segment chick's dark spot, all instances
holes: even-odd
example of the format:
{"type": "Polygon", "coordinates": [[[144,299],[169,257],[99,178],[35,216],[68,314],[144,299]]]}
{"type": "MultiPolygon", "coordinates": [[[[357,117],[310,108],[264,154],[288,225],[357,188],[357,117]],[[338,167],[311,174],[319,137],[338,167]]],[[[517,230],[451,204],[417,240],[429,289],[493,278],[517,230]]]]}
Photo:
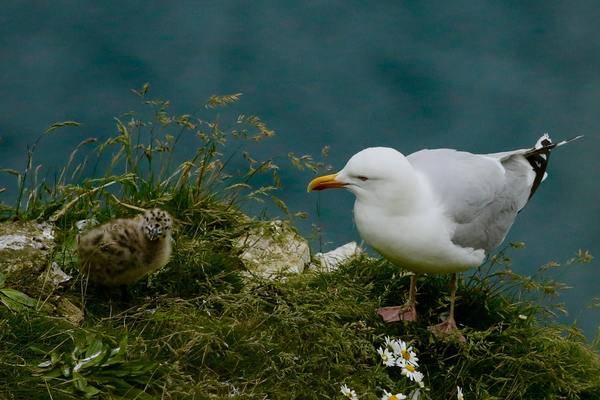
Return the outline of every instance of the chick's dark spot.
{"type": "Polygon", "coordinates": [[[94,245],[98,245],[102,239],[103,238],[103,234],[99,233],[101,234],[99,234],[91,239],[91,243],[94,245]]]}

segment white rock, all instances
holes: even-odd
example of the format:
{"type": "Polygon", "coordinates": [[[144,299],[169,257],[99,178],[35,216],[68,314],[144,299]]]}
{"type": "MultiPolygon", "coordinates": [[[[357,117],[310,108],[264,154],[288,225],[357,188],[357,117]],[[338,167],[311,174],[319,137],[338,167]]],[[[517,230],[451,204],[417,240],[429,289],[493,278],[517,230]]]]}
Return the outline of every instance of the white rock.
{"type": "Polygon", "coordinates": [[[21,250],[28,246],[37,249],[45,250],[48,246],[45,242],[54,240],[54,231],[52,225],[45,223],[40,224],[35,224],[31,230],[26,233],[17,233],[0,235],[0,250],[21,250]]]}
{"type": "Polygon", "coordinates": [[[51,266],[44,274],[40,275],[40,280],[49,282],[54,286],[58,286],[72,279],[72,276],[64,272],[56,262],[52,262],[51,266]]]}
{"type": "Polygon", "coordinates": [[[33,244],[33,241],[28,237],[24,235],[15,235],[9,234],[0,236],[0,250],[8,249],[13,250],[21,250],[27,246],[33,244]]]}
{"type": "Polygon", "coordinates": [[[235,244],[236,248],[242,251],[240,255],[241,260],[250,271],[266,278],[272,277],[286,273],[301,273],[310,260],[310,251],[307,241],[298,234],[289,224],[282,221],[272,221],[252,230],[241,238],[235,244]]]}
{"type": "Polygon", "coordinates": [[[326,253],[315,253],[315,259],[319,262],[322,269],[329,272],[337,269],[338,267],[352,258],[362,253],[362,248],[354,241],[346,244],[326,253]]]}
{"type": "Polygon", "coordinates": [[[15,222],[0,223],[0,273],[4,274],[7,280],[7,284],[20,289],[27,288],[37,291],[39,284],[38,277],[46,268],[54,246],[54,230],[52,225],[46,223],[24,222],[19,221],[15,222]]]}
{"type": "Polygon", "coordinates": [[[40,224],[37,224],[38,229],[42,230],[41,234],[44,238],[51,241],[55,238],[53,225],[50,224],[46,222],[44,222],[40,224]]]}

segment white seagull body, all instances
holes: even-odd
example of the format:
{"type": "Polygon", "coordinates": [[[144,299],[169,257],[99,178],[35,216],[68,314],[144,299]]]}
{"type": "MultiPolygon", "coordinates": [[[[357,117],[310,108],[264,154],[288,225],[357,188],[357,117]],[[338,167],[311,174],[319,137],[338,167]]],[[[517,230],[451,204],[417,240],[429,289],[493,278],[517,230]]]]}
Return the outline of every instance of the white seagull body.
{"type": "Polygon", "coordinates": [[[354,216],[357,228],[363,240],[392,262],[416,273],[455,273],[480,265],[491,251],[503,242],[517,215],[546,176],[546,167],[551,150],[579,137],[553,144],[548,135],[543,135],[533,148],[490,154],[477,154],[449,149],[422,150],[406,156],[392,148],[378,147],[368,148],[354,155],[339,173],[316,178],[309,185],[309,191],[341,186],[355,194],[354,216]]]}
{"type": "MultiPolygon", "coordinates": [[[[366,242],[391,261],[415,272],[430,273],[443,273],[458,272],[481,264],[489,251],[495,248],[503,241],[517,214],[527,203],[535,177],[535,172],[521,151],[500,155],[479,155],[447,149],[421,150],[406,157],[414,176],[402,191],[400,204],[410,200],[411,207],[379,207],[379,203],[357,197],[354,208],[355,221],[361,236],[366,242]]],[[[385,148],[374,148],[358,154],[358,158],[371,152],[378,153],[381,157],[402,158],[399,152],[385,148]]]]}

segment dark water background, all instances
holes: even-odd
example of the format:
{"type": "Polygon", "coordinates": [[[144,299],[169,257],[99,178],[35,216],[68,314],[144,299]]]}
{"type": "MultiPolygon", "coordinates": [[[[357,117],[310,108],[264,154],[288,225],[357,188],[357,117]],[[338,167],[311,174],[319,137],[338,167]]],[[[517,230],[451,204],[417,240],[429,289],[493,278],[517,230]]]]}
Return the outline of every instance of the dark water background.
{"type": "MultiPolygon", "coordinates": [[[[50,2],[4,1],[0,10],[0,167],[22,168],[26,146],[52,122],[71,119],[83,122],[84,127],[52,136],[37,157],[47,173],[64,162],[71,148],[86,136],[106,137],[114,132],[113,117],[137,104],[129,90],[150,81],[153,94],[172,100],[176,113],[196,111],[210,94],[245,93],[238,109],[258,115],[277,131],[278,137],[263,148],[263,155],[295,153],[318,154],[323,145],[331,145],[330,162],[338,169],[358,150],[373,145],[392,146],[407,154],[422,148],[450,147],[476,152],[492,152],[530,146],[546,130],[557,139],[585,133],[585,139],[554,152],[547,179],[514,226],[507,240],[527,242],[527,248],[514,254],[514,270],[525,274],[550,260],[565,261],[581,247],[600,255],[600,192],[598,187],[600,103],[600,8],[596,2],[455,1],[451,2],[267,1],[164,2],[152,1],[58,1],[50,2]]],[[[322,224],[325,250],[358,238],[351,219],[352,195],[340,192],[307,194],[304,189],[312,174],[284,169],[286,188],[279,194],[293,209],[310,211],[312,217],[301,227],[308,235],[311,223],[322,224]],[[321,216],[314,213],[319,197],[321,216]]],[[[566,269],[559,277],[575,288],[562,296],[570,311],[564,322],[576,321],[591,338],[600,323],[600,310],[587,308],[593,296],[600,296],[600,269],[597,261],[585,266],[566,269]]],[[[8,184],[6,176],[0,176],[0,185],[8,184]]]]}

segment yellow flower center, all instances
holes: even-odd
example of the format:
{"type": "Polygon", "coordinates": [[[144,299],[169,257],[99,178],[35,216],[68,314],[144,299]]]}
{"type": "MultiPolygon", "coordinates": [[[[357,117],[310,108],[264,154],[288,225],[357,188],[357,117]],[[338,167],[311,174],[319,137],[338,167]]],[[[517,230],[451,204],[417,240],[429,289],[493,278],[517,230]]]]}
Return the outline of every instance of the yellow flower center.
{"type": "Polygon", "coordinates": [[[387,399],[390,400],[400,400],[395,396],[397,395],[392,395],[387,399]]]}
{"type": "Polygon", "coordinates": [[[405,350],[406,351],[402,351],[402,357],[406,360],[410,360],[411,358],[410,354],[405,350]]]}
{"type": "Polygon", "coordinates": [[[410,372],[412,373],[416,371],[414,367],[412,365],[408,364],[405,366],[405,370],[406,369],[410,372]]]}

